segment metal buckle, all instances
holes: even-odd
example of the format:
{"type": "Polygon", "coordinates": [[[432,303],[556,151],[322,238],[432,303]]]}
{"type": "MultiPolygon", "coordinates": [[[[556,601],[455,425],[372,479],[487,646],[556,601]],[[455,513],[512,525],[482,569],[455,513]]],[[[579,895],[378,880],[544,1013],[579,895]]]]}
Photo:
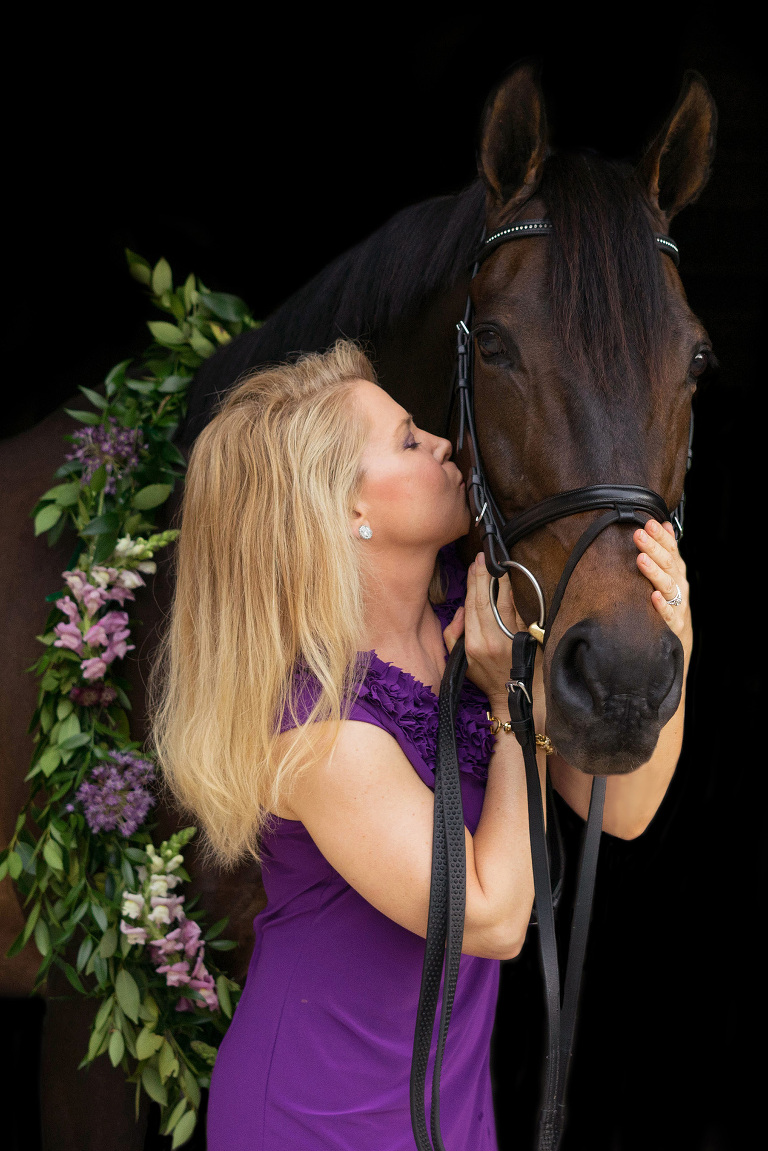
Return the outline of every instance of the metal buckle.
{"type": "Polygon", "coordinates": [[[532,705],[531,697],[523,681],[519,680],[509,680],[505,682],[505,686],[508,692],[518,689],[522,690],[528,701],[532,705]]]}

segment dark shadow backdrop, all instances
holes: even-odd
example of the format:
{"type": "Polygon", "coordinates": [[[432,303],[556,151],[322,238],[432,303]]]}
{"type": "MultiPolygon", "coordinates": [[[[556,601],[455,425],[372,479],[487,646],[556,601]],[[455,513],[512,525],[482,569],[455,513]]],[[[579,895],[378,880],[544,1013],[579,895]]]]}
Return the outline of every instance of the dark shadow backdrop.
{"type": "MultiPolygon", "coordinates": [[[[650,28],[597,41],[594,22],[529,20],[487,8],[482,14],[427,20],[381,13],[367,25],[294,19],[281,25],[209,10],[204,17],[131,13],[107,33],[52,15],[42,44],[21,51],[21,67],[4,127],[12,196],[3,248],[12,300],[5,344],[4,435],[30,427],[83,384],[97,384],[111,365],[145,346],[146,300],[124,270],[125,245],[154,260],[164,254],[179,275],[194,269],[211,288],[239,293],[264,317],[322,266],[407,204],[464,186],[473,176],[476,126],[487,91],[516,58],[539,55],[556,142],[591,146],[612,155],[636,154],[671,110],[686,66],[702,71],[720,108],[720,131],[714,175],[699,203],[673,222],[689,299],[709,330],[723,368],[696,404],[697,425],[684,552],[689,565],[697,645],[686,748],[668,796],[649,831],[634,844],[604,838],[571,1095],[571,1123],[563,1151],[739,1151],[753,1142],[764,1069],[760,1064],[762,950],[758,945],[765,803],[761,724],[765,695],[761,491],[765,429],[762,389],[766,98],[756,46],[737,19],[672,19],[663,32],[650,28]]],[[[493,1053],[500,1148],[515,1151],[529,1147],[538,1077],[541,1012],[535,940],[505,967],[493,1053]]],[[[13,1089],[19,1116],[34,1106],[32,1025],[36,1016],[8,1006],[23,1072],[13,1089]]],[[[570,838],[581,822],[562,808],[570,838]]]]}

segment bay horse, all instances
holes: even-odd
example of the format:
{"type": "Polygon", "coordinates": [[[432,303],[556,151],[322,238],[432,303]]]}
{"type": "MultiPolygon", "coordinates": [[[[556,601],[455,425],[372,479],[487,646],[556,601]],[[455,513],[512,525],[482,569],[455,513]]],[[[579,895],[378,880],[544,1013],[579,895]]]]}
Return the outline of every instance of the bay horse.
{"type": "MultiPolygon", "coordinates": [[[[261,328],[234,339],[201,367],[192,385],[187,419],[175,438],[185,454],[211,415],[216,400],[249,369],[299,353],[326,348],[340,335],[360,339],[375,361],[381,383],[421,426],[456,440],[456,416],[451,401],[456,326],[469,290],[473,298],[477,429],[485,471],[505,519],[559,491],[597,483],[637,484],[655,490],[674,508],[684,483],[692,394],[710,343],[689,307],[675,267],[652,240],[705,186],[713,157],[716,111],[706,84],[698,73],[687,73],[673,111],[636,166],[609,160],[590,152],[560,153],[549,148],[543,96],[535,66],[526,61],[513,68],[488,98],[479,133],[478,179],[461,193],[422,202],[399,213],[369,238],[338,258],[276,311],[261,328]],[[553,222],[552,236],[526,238],[499,248],[470,283],[471,266],[483,233],[515,221],[546,216],[553,222]]],[[[629,534],[609,527],[587,553],[570,580],[544,663],[548,731],[566,760],[585,773],[612,774],[632,771],[649,758],[661,727],[677,708],[683,683],[680,646],[652,608],[629,534]]],[[[4,650],[1,699],[4,739],[0,747],[2,842],[7,843],[23,800],[32,745],[26,728],[35,705],[36,684],[22,671],[34,661],[47,608],[44,596],[59,587],[72,541],[49,548],[32,536],[29,511],[63,456],[63,435],[77,427],[61,408],[27,432],[0,443],[0,479],[6,500],[6,545],[0,549],[4,650]]],[[[132,1092],[105,1059],[77,1073],[96,1005],[75,997],[54,968],[48,982],[42,1058],[42,1119],[46,1151],[143,1147],[148,1107],[135,1124],[132,1092]]],[[[239,945],[221,961],[242,982],[252,947],[252,919],[265,902],[258,874],[250,864],[225,877],[195,866],[194,840],[189,856],[193,890],[214,919],[230,914],[228,933],[239,945]]],[[[124,662],[132,687],[134,739],[146,736],[144,683],[171,590],[167,555],[143,601],[136,653],[124,662]]],[[[513,556],[536,573],[549,601],[571,547],[591,517],[585,513],[549,524],[517,545],[513,556]]],[[[9,879],[0,886],[0,994],[27,995],[40,960],[32,942],[10,961],[4,954],[24,922],[9,879]]],[[[537,614],[528,586],[513,577],[515,597],[527,621],[537,614]]],[[[158,835],[165,837],[186,820],[163,807],[158,835]]],[[[467,564],[481,546],[474,529],[458,546],[467,564]]],[[[175,522],[179,492],[164,508],[165,527],[175,522]]],[[[466,453],[455,456],[466,477],[466,453]]]]}

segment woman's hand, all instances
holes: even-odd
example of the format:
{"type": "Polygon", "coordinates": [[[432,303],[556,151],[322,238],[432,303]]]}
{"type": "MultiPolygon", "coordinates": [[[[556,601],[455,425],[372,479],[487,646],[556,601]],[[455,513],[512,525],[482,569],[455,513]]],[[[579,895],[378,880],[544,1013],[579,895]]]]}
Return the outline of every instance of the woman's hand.
{"type": "MultiPolygon", "coordinates": [[[[512,642],[497,625],[490,602],[490,575],[486,567],[483,552],[478,552],[476,559],[468,569],[465,605],[457,610],[453,620],[443,632],[448,650],[451,651],[458,638],[465,632],[465,649],[468,663],[467,677],[486,694],[491,703],[506,707],[507,694],[505,684],[510,672],[512,642]]],[[[497,606],[502,620],[511,632],[526,630],[526,625],[516,612],[509,578],[502,578],[499,582],[497,606]]]]}
{"type": "Polygon", "coordinates": [[[637,560],[638,568],[654,587],[651,597],[654,607],[670,628],[681,640],[686,656],[690,654],[692,639],[692,630],[689,603],[689,587],[686,577],[686,567],[679,553],[672,523],[666,522],[662,525],[653,519],[647,522],[645,530],[639,528],[634,534],[634,540],[639,550],[637,560]],[[675,597],[678,587],[682,601],[680,605],[672,606],[667,602],[675,597]]]}

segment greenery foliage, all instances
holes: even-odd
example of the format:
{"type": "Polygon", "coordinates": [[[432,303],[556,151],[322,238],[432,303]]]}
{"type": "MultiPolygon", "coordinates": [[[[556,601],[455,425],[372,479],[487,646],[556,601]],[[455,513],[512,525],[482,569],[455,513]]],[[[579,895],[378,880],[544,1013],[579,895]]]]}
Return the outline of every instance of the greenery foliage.
{"type": "Polygon", "coordinates": [[[177,538],[177,530],[156,532],[156,513],[184,476],[185,459],[173,442],[194,371],[216,348],[256,323],[242,299],[209,291],[193,274],[175,288],[170,266],[163,258],[154,266],[129,250],[128,267],[164,317],[148,323],[153,342],[139,362],[123,361],[108,373],[103,392],[82,386],[89,410],[67,410],[85,429],[66,437],[73,448],[31,513],[35,532],[54,546],[66,530],[74,530],[76,541],[63,588],[46,597],[52,607],[40,640],[45,649],[30,670],[39,680],[38,703],[29,727],[36,747],[27,777],[31,791],[8,847],[0,853],[0,878],[11,875],[26,912],[26,924],[6,954],[16,955],[33,936],[42,958],[34,990],[41,989],[52,964],[58,965],[77,994],[101,1000],[81,1067],[104,1054],[136,1085],[136,1117],[142,1090],[162,1108],[161,1132],[172,1135],[173,1148],[186,1142],[194,1130],[201,1096],[241,988],[214,965],[212,955],[236,945],[221,937],[227,918],[205,929],[203,912],[173,889],[189,879],[181,854],[196,828],[186,828],[156,848],[153,843],[154,767],[131,737],[129,681],[118,672],[135,623],[122,608],[155,570],[154,554],[177,538]]]}

